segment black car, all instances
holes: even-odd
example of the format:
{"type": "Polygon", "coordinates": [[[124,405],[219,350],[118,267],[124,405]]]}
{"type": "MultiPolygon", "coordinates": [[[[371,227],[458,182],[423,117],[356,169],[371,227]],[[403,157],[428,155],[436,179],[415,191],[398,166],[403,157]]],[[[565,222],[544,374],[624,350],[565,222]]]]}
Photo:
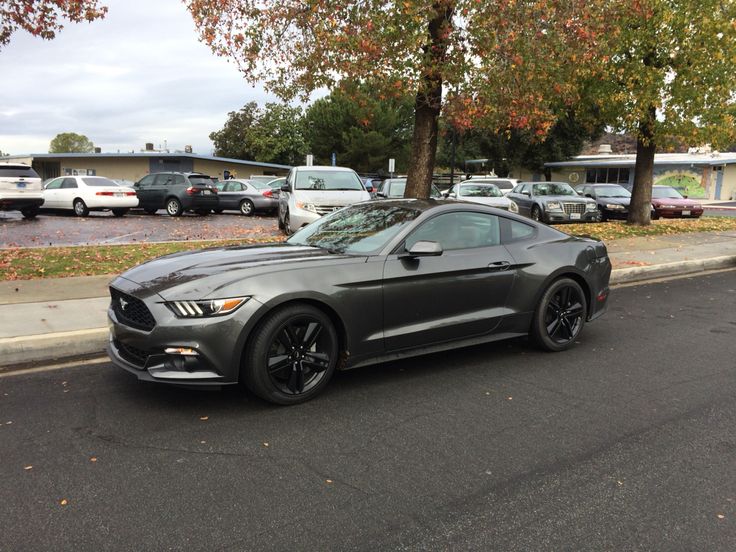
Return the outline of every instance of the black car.
{"type": "Polygon", "coordinates": [[[149,214],[154,214],[159,209],[164,208],[169,216],[180,216],[186,211],[192,211],[203,216],[218,208],[219,202],[215,185],[209,176],[197,173],[161,172],[145,176],[134,185],[139,201],[139,207],[149,214]]]}
{"type": "Polygon", "coordinates": [[[524,182],[518,184],[506,197],[512,201],[510,210],[529,217],[534,220],[549,223],[578,222],[597,222],[600,216],[596,203],[591,199],[580,197],[569,184],[562,182],[524,182]]]}
{"type": "Polygon", "coordinates": [[[606,221],[610,219],[627,219],[631,195],[627,189],[617,184],[585,184],[577,187],[576,190],[580,195],[590,198],[596,201],[601,220],[606,221]]]}
{"type": "Polygon", "coordinates": [[[114,364],[136,375],[141,380],[203,386],[221,386],[241,381],[263,399],[289,405],[309,399],[324,388],[334,371],[530,334],[541,349],[561,351],[575,345],[586,321],[599,317],[606,310],[611,266],[605,245],[597,240],[569,236],[555,229],[494,208],[472,203],[425,200],[383,200],[359,203],[321,217],[281,243],[224,247],[170,255],[131,269],[112,281],[110,289],[112,299],[108,312],[111,331],[108,352],[114,364]]]}

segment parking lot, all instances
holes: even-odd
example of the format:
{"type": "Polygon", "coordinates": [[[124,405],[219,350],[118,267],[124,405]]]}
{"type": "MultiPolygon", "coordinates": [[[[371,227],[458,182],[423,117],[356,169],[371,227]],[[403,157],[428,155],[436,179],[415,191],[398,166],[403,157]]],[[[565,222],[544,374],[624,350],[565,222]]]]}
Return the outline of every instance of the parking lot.
{"type": "Polygon", "coordinates": [[[258,216],[246,217],[234,212],[204,216],[186,214],[180,217],[168,217],[162,209],[155,215],[148,215],[139,210],[135,210],[123,217],[118,218],[107,212],[93,212],[87,217],[78,218],[70,215],[42,214],[34,220],[24,220],[19,212],[0,212],[0,247],[16,247],[55,246],[95,244],[113,244],[216,239],[234,239],[247,237],[279,235],[275,216],[258,216]]]}

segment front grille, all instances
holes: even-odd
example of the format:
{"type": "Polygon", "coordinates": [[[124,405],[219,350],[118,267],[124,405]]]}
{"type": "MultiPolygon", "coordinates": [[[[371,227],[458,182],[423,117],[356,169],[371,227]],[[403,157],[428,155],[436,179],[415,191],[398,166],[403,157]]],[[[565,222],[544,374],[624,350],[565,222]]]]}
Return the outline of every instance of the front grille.
{"type": "Polygon", "coordinates": [[[129,362],[142,368],[145,366],[149,353],[143,350],[123,343],[117,340],[115,340],[114,344],[123,358],[129,362]]]}
{"type": "Polygon", "coordinates": [[[149,331],[155,327],[156,323],[154,318],[147,307],[144,302],[130,295],[111,287],[110,290],[113,311],[120,322],[134,328],[149,331]]]}
{"type": "Polygon", "coordinates": [[[566,214],[576,213],[583,214],[586,209],[586,205],[583,203],[563,203],[563,208],[566,214]]]}
{"type": "Polygon", "coordinates": [[[337,210],[341,209],[343,206],[326,205],[315,205],[315,209],[318,214],[323,215],[330,213],[337,210]]]}

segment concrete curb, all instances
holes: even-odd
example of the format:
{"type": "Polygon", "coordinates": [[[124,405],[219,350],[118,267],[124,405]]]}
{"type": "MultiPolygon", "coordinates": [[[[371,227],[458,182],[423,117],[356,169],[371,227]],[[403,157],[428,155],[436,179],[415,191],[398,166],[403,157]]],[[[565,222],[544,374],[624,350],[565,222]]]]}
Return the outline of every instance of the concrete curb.
{"type": "MultiPolygon", "coordinates": [[[[103,354],[108,340],[108,327],[87,329],[8,338],[0,338],[0,371],[13,371],[12,367],[27,364],[95,354],[103,354]]],[[[646,266],[613,269],[610,281],[611,285],[639,282],[672,276],[688,275],[708,271],[736,267],[736,254],[706,259],[683,261],[646,266]]]]}
{"type": "Polygon", "coordinates": [[[635,282],[673,276],[693,274],[706,271],[736,267],[736,255],[727,255],[713,258],[664,263],[655,265],[616,269],[612,271],[610,282],[611,285],[635,282]]]}
{"type": "Polygon", "coordinates": [[[0,367],[26,364],[31,361],[47,361],[104,352],[108,339],[109,332],[108,327],[98,328],[7,338],[0,339],[0,367]]]}

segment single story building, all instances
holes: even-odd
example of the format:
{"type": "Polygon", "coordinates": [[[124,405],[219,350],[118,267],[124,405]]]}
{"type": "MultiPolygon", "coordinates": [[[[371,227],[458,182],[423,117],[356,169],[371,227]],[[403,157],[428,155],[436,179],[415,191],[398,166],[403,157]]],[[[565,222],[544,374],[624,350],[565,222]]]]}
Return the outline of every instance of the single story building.
{"type": "Polygon", "coordinates": [[[178,152],[141,151],[128,153],[53,153],[18,155],[2,157],[0,161],[10,161],[30,164],[43,180],[64,175],[76,175],[103,176],[108,178],[135,182],[147,174],[168,171],[202,173],[221,180],[228,174],[243,178],[258,175],[285,176],[288,172],[291,166],[178,152]]]}
{"type": "MultiPolygon", "coordinates": [[[[704,152],[688,153],[656,154],[654,162],[654,184],[672,186],[688,197],[715,200],[725,200],[736,199],[736,153],[704,152]]],[[[579,156],[567,161],[545,163],[545,167],[551,170],[552,180],[567,182],[573,186],[586,183],[619,183],[630,189],[633,184],[636,155],[600,154],[599,155],[579,156]]],[[[525,174],[521,177],[526,180],[543,180],[542,176],[525,174]]]]}

